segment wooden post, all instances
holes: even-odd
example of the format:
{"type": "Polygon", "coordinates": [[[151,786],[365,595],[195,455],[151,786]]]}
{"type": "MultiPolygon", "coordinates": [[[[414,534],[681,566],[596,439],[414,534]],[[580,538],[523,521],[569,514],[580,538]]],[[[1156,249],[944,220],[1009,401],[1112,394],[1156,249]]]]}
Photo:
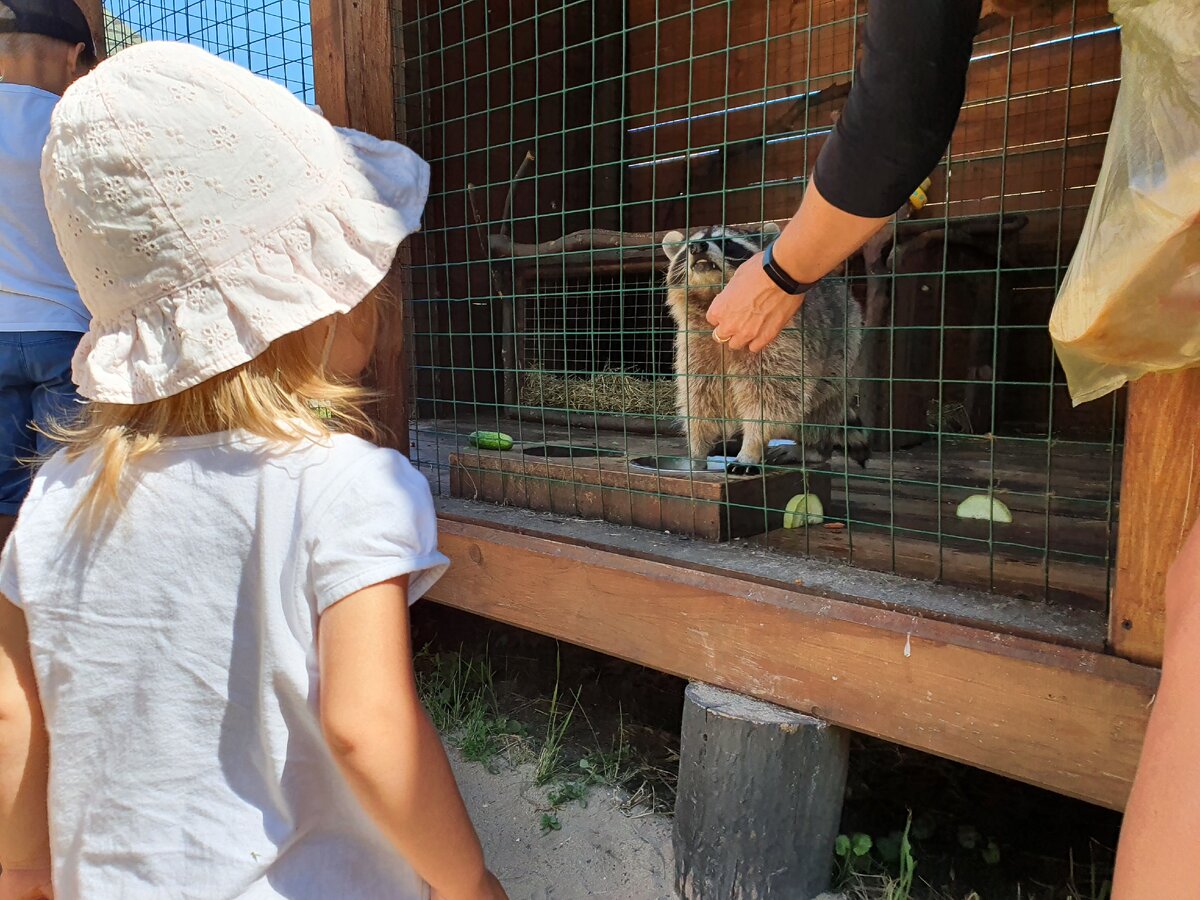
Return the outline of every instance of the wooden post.
{"type": "MultiPolygon", "coordinates": [[[[386,140],[398,139],[395,106],[397,77],[403,74],[403,62],[394,43],[391,10],[389,0],[311,0],[314,80],[317,103],[328,120],[335,125],[353,128],[386,140]]],[[[406,452],[408,448],[408,379],[405,275],[410,261],[407,245],[402,244],[386,283],[401,302],[382,316],[373,365],[373,385],[384,397],[373,412],[388,434],[388,443],[406,452]]]]}
{"type": "Polygon", "coordinates": [[[102,4],[102,0],[76,0],[88,20],[92,33],[98,60],[104,60],[107,54],[107,47],[105,33],[105,18],[102,4]]]}
{"type": "Polygon", "coordinates": [[[828,889],[847,773],[848,733],[817,719],[705,684],[691,683],[686,690],[674,835],[677,892],[685,900],[810,900],[828,889]]]}
{"type": "Polygon", "coordinates": [[[1171,373],[1147,375],[1130,385],[1121,489],[1115,587],[1109,614],[1109,640],[1116,655],[1144,664],[1161,665],[1165,622],[1164,592],[1166,575],[1200,509],[1200,368],[1171,373]]]}

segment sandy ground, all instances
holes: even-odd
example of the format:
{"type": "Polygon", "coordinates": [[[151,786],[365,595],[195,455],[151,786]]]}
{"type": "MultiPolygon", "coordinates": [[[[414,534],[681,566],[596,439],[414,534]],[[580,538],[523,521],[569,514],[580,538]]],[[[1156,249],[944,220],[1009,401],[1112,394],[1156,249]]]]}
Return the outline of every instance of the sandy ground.
{"type": "Polygon", "coordinates": [[[460,787],[483,844],[487,860],[513,900],[586,900],[593,897],[614,900],[672,900],[674,896],[670,819],[643,811],[625,812],[621,807],[621,798],[608,789],[594,788],[588,796],[586,808],[575,802],[554,812],[562,829],[543,834],[540,824],[543,813],[547,811],[546,790],[533,784],[533,766],[511,766],[497,759],[495,774],[476,763],[466,762],[452,749],[448,751],[460,787]]]}

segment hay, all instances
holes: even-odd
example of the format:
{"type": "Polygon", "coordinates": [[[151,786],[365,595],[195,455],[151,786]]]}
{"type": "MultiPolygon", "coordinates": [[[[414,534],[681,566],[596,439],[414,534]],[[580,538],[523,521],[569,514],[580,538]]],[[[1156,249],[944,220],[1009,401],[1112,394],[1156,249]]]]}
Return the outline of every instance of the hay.
{"type": "Polygon", "coordinates": [[[643,415],[670,417],[675,415],[675,386],[672,378],[648,378],[618,371],[605,371],[592,376],[566,377],[539,371],[524,373],[520,385],[520,405],[528,407],[608,414],[643,415]]]}

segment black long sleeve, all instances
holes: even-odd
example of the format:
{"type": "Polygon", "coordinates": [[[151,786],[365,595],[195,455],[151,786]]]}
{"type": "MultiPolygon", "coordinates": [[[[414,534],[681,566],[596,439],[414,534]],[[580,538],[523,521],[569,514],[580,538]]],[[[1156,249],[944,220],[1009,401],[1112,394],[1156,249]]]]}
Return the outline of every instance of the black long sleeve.
{"type": "Polygon", "coordinates": [[[958,119],[965,92],[966,77],[982,0],[870,0],[864,34],[864,50],[850,94],[832,135],[818,157],[813,177],[822,196],[837,208],[857,216],[875,218],[892,215],[935,166],[945,150],[958,119]]]}

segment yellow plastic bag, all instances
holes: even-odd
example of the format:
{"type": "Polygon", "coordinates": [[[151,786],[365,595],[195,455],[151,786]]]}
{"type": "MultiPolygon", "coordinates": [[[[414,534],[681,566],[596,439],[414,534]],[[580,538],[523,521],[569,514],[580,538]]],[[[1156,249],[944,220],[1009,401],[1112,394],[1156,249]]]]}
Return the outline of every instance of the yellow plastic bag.
{"type": "Polygon", "coordinates": [[[1075,405],[1099,397],[1148,372],[1177,369],[1200,363],[1200,0],[1110,0],[1110,8],[1122,30],[1121,83],[1101,171],[1080,240],[1050,318],[1050,332],[1075,405]]]}

